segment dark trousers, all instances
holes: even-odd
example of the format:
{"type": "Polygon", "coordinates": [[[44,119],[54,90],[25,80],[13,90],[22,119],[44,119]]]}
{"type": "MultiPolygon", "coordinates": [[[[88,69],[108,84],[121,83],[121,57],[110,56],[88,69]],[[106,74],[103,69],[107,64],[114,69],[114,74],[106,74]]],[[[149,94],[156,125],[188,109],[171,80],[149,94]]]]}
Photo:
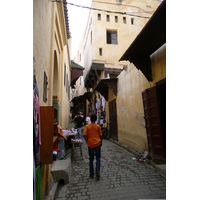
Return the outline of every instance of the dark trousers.
{"type": "Polygon", "coordinates": [[[94,166],[93,168],[94,155],[96,155],[96,170],[95,170],[96,172],[100,172],[100,165],[101,149],[101,145],[97,146],[99,147],[93,148],[89,148],[88,146],[89,160],[89,164],[90,176],[93,176],[94,175],[94,166]]]}

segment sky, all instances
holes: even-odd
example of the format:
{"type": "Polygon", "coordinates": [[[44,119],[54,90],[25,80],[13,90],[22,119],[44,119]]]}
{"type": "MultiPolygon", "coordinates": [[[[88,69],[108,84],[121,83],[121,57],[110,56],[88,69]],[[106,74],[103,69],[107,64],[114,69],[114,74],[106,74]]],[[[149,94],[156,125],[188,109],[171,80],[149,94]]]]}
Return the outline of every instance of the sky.
{"type": "MultiPolygon", "coordinates": [[[[67,7],[68,9],[69,25],[70,30],[72,39],[71,44],[71,59],[75,59],[74,58],[79,48],[79,45],[81,40],[84,33],[87,22],[90,9],[85,8],[81,8],[73,5],[68,4],[67,7]]],[[[83,6],[91,7],[92,0],[69,0],[66,2],[71,3],[83,6]]]]}

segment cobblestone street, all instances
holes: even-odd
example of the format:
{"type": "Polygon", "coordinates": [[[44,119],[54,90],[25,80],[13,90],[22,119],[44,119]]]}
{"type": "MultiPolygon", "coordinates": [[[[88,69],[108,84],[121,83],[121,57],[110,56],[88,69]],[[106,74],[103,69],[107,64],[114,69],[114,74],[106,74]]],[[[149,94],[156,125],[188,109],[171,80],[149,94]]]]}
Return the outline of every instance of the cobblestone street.
{"type": "MultiPolygon", "coordinates": [[[[64,185],[60,185],[57,194],[56,200],[62,200],[71,199],[75,200],[94,199],[98,200],[99,199],[107,200],[114,199],[125,199],[129,200],[146,199],[166,199],[166,179],[155,170],[153,166],[145,163],[140,163],[132,158],[135,156],[129,152],[121,147],[108,140],[103,140],[103,144],[101,150],[101,159],[100,180],[97,180],[95,176],[93,179],[89,178],[89,164],[88,149],[85,140],[82,147],[83,153],[83,161],[80,155],[80,151],[78,147],[76,150],[76,160],[72,158],[71,169],[71,173],[70,177],[69,184],[64,185]]],[[[96,160],[94,160],[94,168],[96,163],[96,160]]]]}

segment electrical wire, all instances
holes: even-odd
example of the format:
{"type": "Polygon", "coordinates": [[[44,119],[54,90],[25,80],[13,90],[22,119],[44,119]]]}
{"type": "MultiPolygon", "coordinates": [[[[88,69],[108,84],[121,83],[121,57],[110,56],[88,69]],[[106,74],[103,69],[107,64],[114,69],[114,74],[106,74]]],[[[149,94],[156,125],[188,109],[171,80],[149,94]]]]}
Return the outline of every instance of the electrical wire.
{"type": "Polygon", "coordinates": [[[141,15],[130,14],[126,12],[111,11],[107,10],[100,9],[96,8],[89,7],[75,4],[61,1],[59,1],[53,0],[55,1],[50,0],[50,2],[62,3],[66,5],[68,4],[69,5],[75,6],[77,7],[84,8],[92,10],[105,12],[110,13],[125,15],[130,16],[142,18],[149,18],[151,17],[139,16],[141,15]]]}
{"type": "MultiPolygon", "coordinates": [[[[118,4],[117,5],[122,6],[131,7],[137,8],[141,10],[145,13],[149,14],[153,14],[149,12],[155,12],[153,11],[148,12],[137,6],[130,5],[118,4]]],[[[92,2],[96,3],[95,2],[97,3],[108,4],[112,5],[116,5],[115,3],[107,2],[105,2],[93,0],[92,2]]],[[[143,12],[138,12],[141,13],[143,12]]],[[[135,12],[134,11],[134,13],[135,13],[135,12]]]]}

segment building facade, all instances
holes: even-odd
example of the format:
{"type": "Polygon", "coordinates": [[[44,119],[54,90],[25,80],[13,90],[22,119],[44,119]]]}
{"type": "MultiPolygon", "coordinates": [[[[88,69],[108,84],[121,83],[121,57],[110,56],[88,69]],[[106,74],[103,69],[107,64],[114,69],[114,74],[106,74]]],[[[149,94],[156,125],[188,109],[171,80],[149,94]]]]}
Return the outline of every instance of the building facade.
{"type": "Polygon", "coordinates": [[[157,9],[151,18],[120,59],[121,60],[128,60],[132,63],[128,65],[128,68],[121,73],[118,78],[118,96],[117,100],[118,124],[118,138],[120,142],[140,152],[148,151],[154,160],[160,162],[166,162],[166,0],[164,0],[157,9]],[[123,87],[129,83],[130,87],[123,87]]]}
{"type": "MultiPolygon", "coordinates": [[[[68,19],[67,10],[65,4],[48,1],[42,1],[34,0],[33,4],[33,72],[34,78],[37,84],[39,91],[39,101],[40,107],[45,106],[53,106],[57,109],[58,113],[58,120],[61,126],[65,128],[69,126],[70,102],[70,95],[71,73],[70,50],[70,37],[68,19]]],[[[47,193],[50,186],[50,181],[51,173],[50,175],[51,164],[46,164],[40,163],[41,169],[41,199],[44,199],[47,193]]],[[[41,145],[49,145],[44,143],[41,145]]],[[[53,157],[53,151],[52,154],[53,157]]]]}
{"type": "MultiPolygon", "coordinates": [[[[94,89],[102,79],[115,79],[129,62],[125,61],[119,62],[121,56],[129,46],[131,41],[133,41],[152,15],[159,5],[160,1],[152,1],[150,2],[145,0],[137,1],[125,1],[114,0],[107,2],[102,0],[98,1],[92,1],[91,7],[85,32],[75,59],[77,63],[81,62],[85,69],[83,73],[84,85],[87,91],[93,92],[93,97],[90,103],[86,107],[99,115],[98,101],[101,101],[104,97],[106,100],[106,104],[104,107],[106,113],[104,116],[109,124],[109,103],[105,93],[103,94],[94,89]]],[[[106,89],[110,87],[102,82],[103,86],[104,84],[106,89]]],[[[100,110],[102,111],[101,105],[100,110]]]]}

